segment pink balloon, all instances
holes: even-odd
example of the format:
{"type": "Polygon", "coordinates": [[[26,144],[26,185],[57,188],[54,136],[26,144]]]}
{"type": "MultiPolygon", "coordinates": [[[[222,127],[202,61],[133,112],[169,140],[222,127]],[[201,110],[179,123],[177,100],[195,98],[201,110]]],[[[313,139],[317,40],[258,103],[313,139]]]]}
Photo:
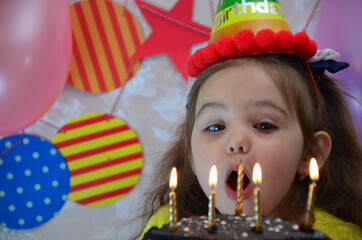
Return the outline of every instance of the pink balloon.
{"type": "Polygon", "coordinates": [[[31,125],[42,117],[54,103],[60,94],[65,84],[69,70],[71,55],[71,27],[70,20],[69,5],[67,0],[0,0],[0,134],[11,134],[23,129],[31,125]]]}

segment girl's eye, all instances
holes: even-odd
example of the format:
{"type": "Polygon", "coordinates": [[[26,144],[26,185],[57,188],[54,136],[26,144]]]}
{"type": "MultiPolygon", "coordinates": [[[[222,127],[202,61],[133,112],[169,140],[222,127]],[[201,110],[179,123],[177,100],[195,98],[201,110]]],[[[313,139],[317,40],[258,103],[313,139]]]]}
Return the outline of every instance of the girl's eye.
{"type": "Polygon", "coordinates": [[[225,129],[225,126],[221,124],[214,124],[209,126],[205,129],[203,130],[206,132],[216,132],[221,131],[225,129]]]}
{"type": "Polygon", "coordinates": [[[263,123],[258,123],[254,125],[254,129],[255,128],[261,131],[266,132],[271,132],[275,130],[280,129],[278,127],[273,124],[266,122],[261,122],[263,123]]]}

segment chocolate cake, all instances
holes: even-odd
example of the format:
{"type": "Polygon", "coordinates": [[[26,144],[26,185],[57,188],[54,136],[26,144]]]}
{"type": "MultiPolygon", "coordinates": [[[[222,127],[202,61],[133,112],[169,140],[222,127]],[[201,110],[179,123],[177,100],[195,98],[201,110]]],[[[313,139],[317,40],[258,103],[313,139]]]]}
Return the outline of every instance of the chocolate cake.
{"type": "Polygon", "coordinates": [[[235,240],[258,239],[281,239],[279,240],[288,239],[329,239],[327,236],[320,232],[313,230],[307,231],[301,230],[301,228],[298,224],[282,220],[263,217],[263,230],[261,234],[254,231],[255,222],[253,217],[245,216],[239,216],[223,214],[218,214],[216,217],[216,228],[214,233],[210,233],[208,230],[208,220],[207,216],[188,218],[183,219],[177,222],[177,229],[172,232],[167,224],[161,228],[151,228],[144,236],[143,240],[179,240],[183,239],[188,240],[235,240]]]}

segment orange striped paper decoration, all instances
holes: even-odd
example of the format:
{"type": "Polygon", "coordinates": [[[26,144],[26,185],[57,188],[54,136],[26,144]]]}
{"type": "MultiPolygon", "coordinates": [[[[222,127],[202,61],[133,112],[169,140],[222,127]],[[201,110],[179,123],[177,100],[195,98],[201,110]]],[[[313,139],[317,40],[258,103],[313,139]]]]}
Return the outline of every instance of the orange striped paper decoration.
{"type": "Polygon", "coordinates": [[[81,204],[91,206],[99,206],[109,204],[118,200],[123,197],[136,185],[141,173],[143,162],[142,148],[135,132],[121,119],[101,113],[89,113],[74,118],[61,128],[54,137],[52,142],[59,150],[67,162],[70,173],[70,190],[68,199],[81,204]]]}
{"type": "Polygon", "coordinates": [[[73,51],[68,82],[75,87],[81,90],[94,93],[108,92],[117,88],[125,84],[127,80],[131,79],[140,67],[140,61],[135,61],[133,65],[129,59],[135,52],[138,47],[143,43],[144,38],[139,24],[135,17],[120,4],[106,0],[86,0],[72,4],[70,8],[73,38],[73,51]]]}

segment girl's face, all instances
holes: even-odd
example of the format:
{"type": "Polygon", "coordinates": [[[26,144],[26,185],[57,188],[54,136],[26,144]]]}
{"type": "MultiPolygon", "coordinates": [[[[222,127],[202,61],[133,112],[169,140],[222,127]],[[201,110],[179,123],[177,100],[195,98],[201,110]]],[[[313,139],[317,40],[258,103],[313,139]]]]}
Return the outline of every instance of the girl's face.
{"type": "Polygon", "coordinates": [[[240,162],[245,166],[245,171],[243,201],[243,212],[249,215],[253,214],[253,190],[252,175],[254,164],[259,161],[262,171],[261,200],[262,214],[271,217],[278,217],[277,205],[284,198],[291,186],[294,179],[302,157],[303,147],[303,136],[298,121],[291,113],[273,81],[261,67],[248,62],[240,66],[235,66],[218,71],[209,78],[200,89],[195,110],[195,121],[191,138],[191,147],[195,173],[204,192],[208,195],[210,188],[208,184],[210,168],[214,163],[217,167],[218,173],[218,180],[216,188],[216,207],[220,212],[234,214],[236,205],[236,189],[237,169],[240,162]]]}

